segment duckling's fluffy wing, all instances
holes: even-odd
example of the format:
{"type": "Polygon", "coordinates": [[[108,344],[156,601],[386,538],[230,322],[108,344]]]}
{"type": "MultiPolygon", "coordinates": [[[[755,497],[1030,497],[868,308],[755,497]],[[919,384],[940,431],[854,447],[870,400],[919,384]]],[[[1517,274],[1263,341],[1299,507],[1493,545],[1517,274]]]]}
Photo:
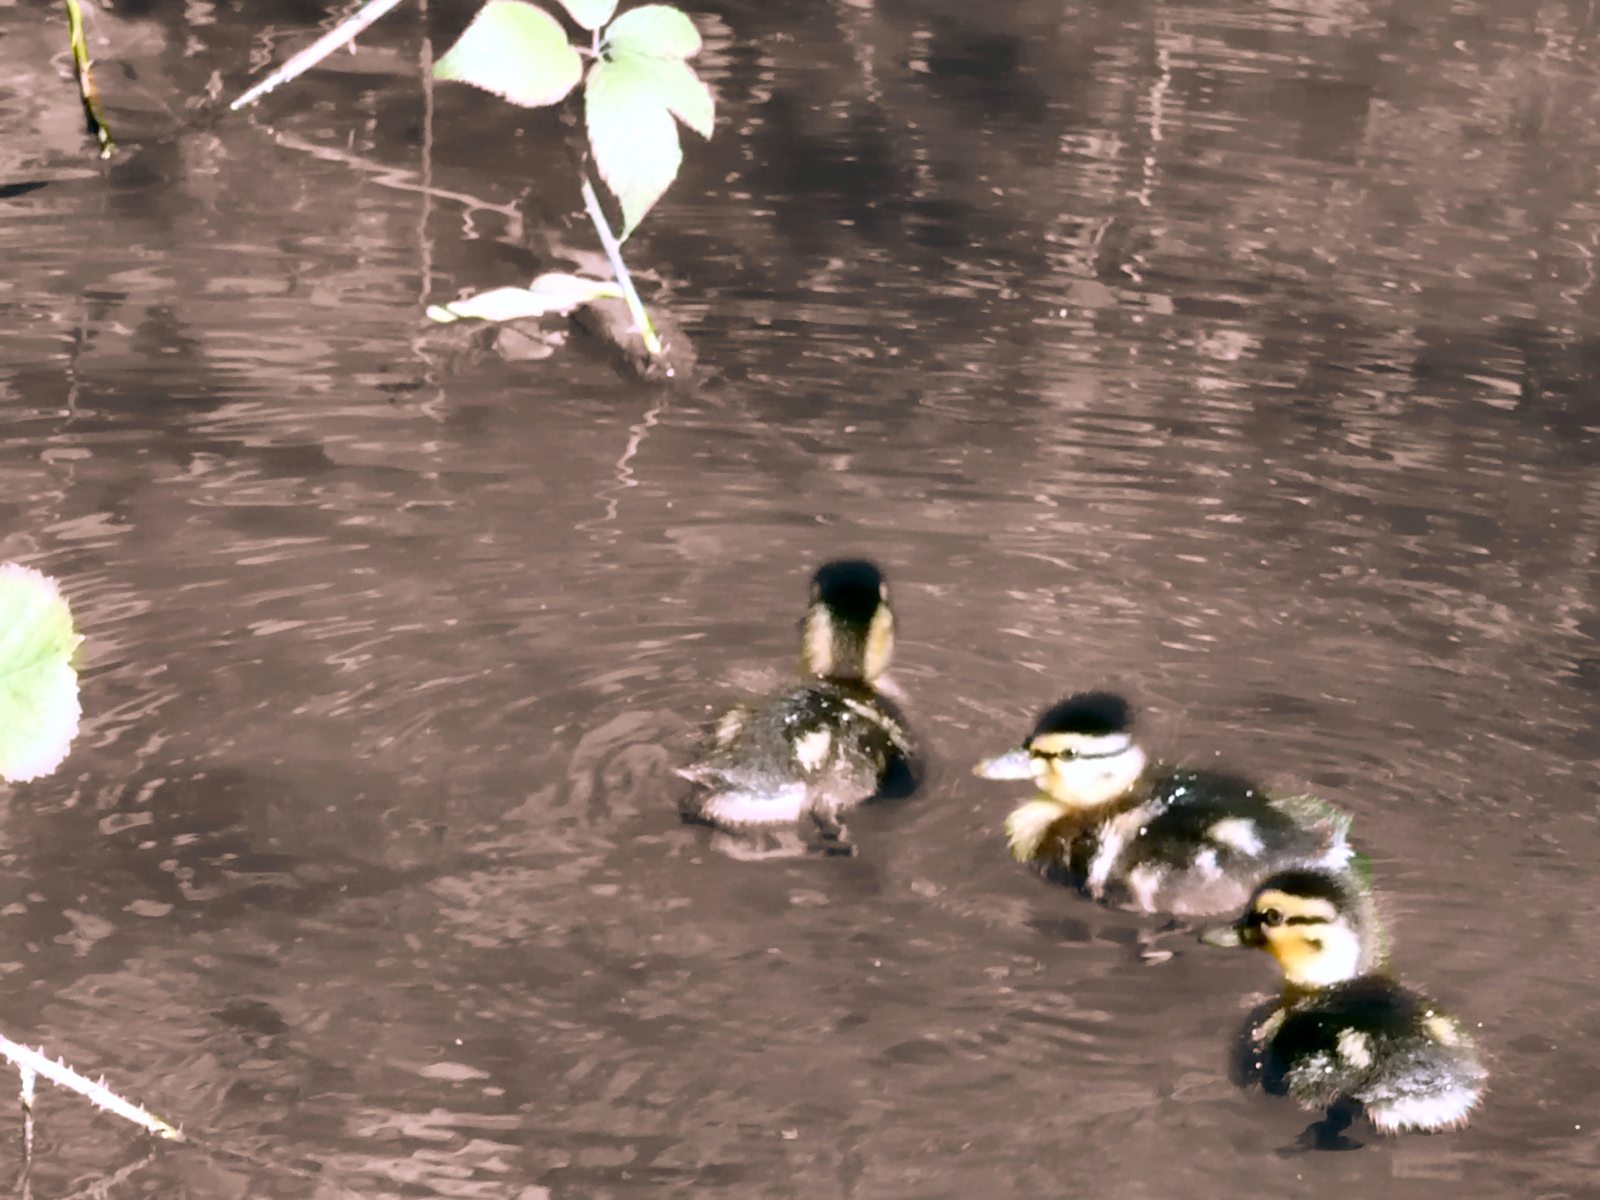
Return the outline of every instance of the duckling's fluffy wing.
{"type": "Polygon", "coordinates": [[[911,753],[911,741],[898,717],[868,689],[818,681],[800,685],[759,705],[734,708],[714,725],[701,761],[678,772],[707,790],[684,800],[684,814],[727,827],[793,821],[810,812],[832,815],[874,796],[893,763],[911,753]]]}
{"type": "Polygon", "coordinates": [[[1131,907],[1144,911],[1167,911],[1187,915],[1209,915],[1241,907],[1259,880],[1276,870],[1311,865],[1342,868],[1352,853],[1344,840],[1347,821],[1327,819],[1330,807],[1284,805],[1248,781],[1222,773],[1158,766],[1147,775],[1140,803],[1101,822],[1089,835],[1085,886],[1092,895],[1119,891],[1131,907]]]}
{"type": "Polygon", "coordinates": [[[1190,771],[1173,771],[1157,781],[1147,806],[1150,816],[1143,822],[1129,851],[1138,861],[1178,872],[1199,868],[1204,874],[1240,878],[1250,885],[1272,871],[1301,866],[1345,867],[1351,855],[1345,838],[1350,820],[1331,806],[1309,797],[1278,798],[1230,776],[1190,771]]]}
{"type": "Polygon", "coordinates": [[[1322,1108],[1342,1097],[1358,1100],[1378,1129],[1392,1133],[1407,1128],[1440,1128],[1461,1124],[1480,1098],[1485,1074],[1475,1044],[1460,1024],[1426,998],[1406,990],[1384,976],[1369,976],[1330,988],[1280,1007],[1256,1028],[1258,1080],[1267,1091],[1280,1094],[1286,1091],[1308,1108],[1322,1108]]]}
{"type": "Polygon", "coordinates": [[[1318,861],[1343,844],[1348,821],[1329,806],[1308,797],[1278,798],[1242,779],[1223,774],[1171,768],[1154,778],[1147,807],[1151,815],[1140,829],[1142,859],[1174,867],[1187,866],[1201,849],[1210,849],[1224,873],[1236,868],[1253,871],[1258,866],[1272,869],[1318,861]]]}
{"type": "Polygon", "coordinates": [[[1381,1059],[1380,1070],[1356,1097],[1361,1100],[1369,1117],[1379,1129],[1390,1133],[1409,1128],[1425,1129],[1446,1128],[1463,1124],[1481,1097],[1486,1074],[1477,1047],[1460,1023],[1423,997],[1418,997],[1413,1027],[1391,1045],[1381,1059]]]}

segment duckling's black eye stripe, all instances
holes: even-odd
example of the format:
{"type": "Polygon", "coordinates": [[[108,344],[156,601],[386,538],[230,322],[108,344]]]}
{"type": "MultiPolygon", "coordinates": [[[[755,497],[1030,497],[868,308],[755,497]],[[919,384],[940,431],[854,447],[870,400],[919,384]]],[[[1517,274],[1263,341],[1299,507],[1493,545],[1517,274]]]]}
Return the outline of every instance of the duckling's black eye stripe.
{"type": "Polygon", "coordinates": [[[1301,925],[1324,924],[1330,923],[1326,917],[1305,915],[1294,915],[1286,918],[1284,922],[1287,925],[1301,925]]]}

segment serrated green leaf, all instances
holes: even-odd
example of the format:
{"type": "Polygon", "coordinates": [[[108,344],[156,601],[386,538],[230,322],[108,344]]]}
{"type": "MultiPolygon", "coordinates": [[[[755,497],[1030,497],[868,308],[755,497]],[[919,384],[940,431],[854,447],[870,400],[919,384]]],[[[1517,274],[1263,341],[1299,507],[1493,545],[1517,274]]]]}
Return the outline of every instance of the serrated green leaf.
{"type": "Polygon", "coordinates": [[[621,15],[605,30],[601,52],[615,50],[658,57],[684,59],[697,54],[702,46],[701,37],[693,23],[683,12],[669,5],[653,4],[633,9],[621,15]]]}
{"type": "Polygon", "coordinates": [[[0,777],[13,781],[27,781],[54,770],[64,758],[78,729],[81,712],[72,654],[82,640],[73,630],[70,610],[53,581],[36,571],[10,563],[0,566],[0,777]]]}
{"type": "Polygon", "coordinates": [[[575,22],[585,29],[593,31],[600,28],[612,17],[617,5],[617,0],[560,0],[575,22]]]}
{"type": "Polygon", "coordinates": [[[551,14],[523,0],[489,0],[450,50],[433,66],[435,78],[471,83],[521,106],[532,107],[556,103],[567,95],[582,77],[583,63],[560,24],[551,14]]]}
{"type": "Polygon", "coordinates": [[[628,56],[619,61],[598,60],[591,70],[585,86],[586,126],[598,171],[623,208],[624,228],[621,237],[625,240],[674,179],[683,159],[674,118],[662,99],[653,72],[641,70],[635,58],[628,56]]]}
{"type": "Polygon", "coordinates": [[[652,78],[660,102],[689,127],[709,139],[712,135],[715,113],[714,97],[710,89],[683,59],[654,57],[619,50],[612,53],[612,62],[627,64],[628,69],[652,78]]]}

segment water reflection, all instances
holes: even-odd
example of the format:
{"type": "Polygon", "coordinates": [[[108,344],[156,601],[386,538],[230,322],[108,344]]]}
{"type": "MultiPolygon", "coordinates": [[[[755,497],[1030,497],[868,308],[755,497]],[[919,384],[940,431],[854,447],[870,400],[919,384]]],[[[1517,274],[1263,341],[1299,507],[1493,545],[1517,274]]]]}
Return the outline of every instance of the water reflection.
{"type": "MultiPolygon", "coordinates": [[[[399,69],[321,71],[253,116],[156,134],[102,172],[86,166],[73,97],[40,68],[60,47],[33,9],[0,9],[7,60],[4,255],[0,552],[61,578],[86,633],[85,734],[56,779],[13,790],[0,824],[6,1030],[109,1078],[201,1140],[156,1154],[70,1097],[44,1094],[35,1192],[182,1190],[191,1195],[1040,1195],[1092,1181],[1115,1194],[1553,1194],[1587,1187],[1600,1078],[1592,1008],[1596,493],[1593,487],[1595,18],[1580,6],[1279,4],[1273,8],[839,3],[698,12],[725,121],[629,245],[692,321],[702,374],[673,395],[631,390],[576,348],[521,368],[424,345],[417,295],[524,281],[577,244],[557,119],[440,88],[433,202],[419,196],[421,95],[399,69]],[[1160,755],[1236,766],[1347,808],[1384,884],[1402,960],[1449,1006],[1478,1020],[1495,1087],[1467,1132],[1285,1159],[1303,1116],[1229,1085],[1223,1046],[1272,973],[1169,937],[1170,963],[1141,962],[1142,923],[1042,887],[1008,860],[1000,827],[1008,800],[973,787],[965,767],[1059,694],[1105,683],[1135,694],[1160,755]],[[674,778],[711,711],[775,684],[792,657],[792,605],[814,563],[851,553],[883,562],[904,620],[896,674],[932,761],[917,797],[861,816],[852,861],[728,864],[676,820],[674,778]]],[[[108,104],[130,69],[176,113],[221,70],[231,89],[263,24],[301,29],[321,12],[128,9],[101,57],[108,104]]],[[[366,36],[408,59],[420,30],[413,12],[366,36]]]]}

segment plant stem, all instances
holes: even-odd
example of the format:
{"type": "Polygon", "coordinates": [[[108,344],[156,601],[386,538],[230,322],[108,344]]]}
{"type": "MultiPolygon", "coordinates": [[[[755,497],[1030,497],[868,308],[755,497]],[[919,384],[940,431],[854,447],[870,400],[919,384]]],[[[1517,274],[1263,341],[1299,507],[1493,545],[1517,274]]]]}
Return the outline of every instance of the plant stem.
{"type": "Polygon", "coordinates": [[[81,11],[77,0],[64,0],[69,26],[70,43],[83,102],[96,134],[102,159],[111,157],[115,148],[93,77],[86,42],[81,11]]]}
{"type": "Polygon", "coordinates": [[[19,1073],[21,1077],[20,1099],[24,1114],[24,1161],[22,1173],[18,1184],[19,1190],[26,1190],[28,1177],[31,1170],[34,1139],[34,1118],[33,1105],[35,1094],[36,1072],[27,1066],[19,1066],[19,1073]]]}
{"type": "Polygon", "coordinates": [[[582,192],[587,210],[608,257],[615,276],[647,350],[652,357],[660,356],[662,347],[654,326],[644,308],[621,256],[620,244],[611,229],[590,181],[586,176],[582,184],[582,192]]]}
{"type": "Polygon", "coordinates": [[[306,49],[295,55],[276,71],[235,100],[230,105],[230,109],[235,111],[253,102],[261,96],[308,70],[341,46],[352,42],[356,35],[398,5],[402,0],[368,0],[370,1],[306,49]]]}
{"type": "Polygon", "coordinates": [[[41,1075],[57,1084],[78,1092],[100,1107],[142,1126],[150,1132],[167,1139],[182,1140],[181,1132],[166,1122],[111,1092],[102,1081],[94,1082],[80,1075],[60,1061],[51,1061],[39,1052],[0,1036],[0,1053],[22,1072],[24,1104],[31,1110],[33,1073],[41,1075]]]}

